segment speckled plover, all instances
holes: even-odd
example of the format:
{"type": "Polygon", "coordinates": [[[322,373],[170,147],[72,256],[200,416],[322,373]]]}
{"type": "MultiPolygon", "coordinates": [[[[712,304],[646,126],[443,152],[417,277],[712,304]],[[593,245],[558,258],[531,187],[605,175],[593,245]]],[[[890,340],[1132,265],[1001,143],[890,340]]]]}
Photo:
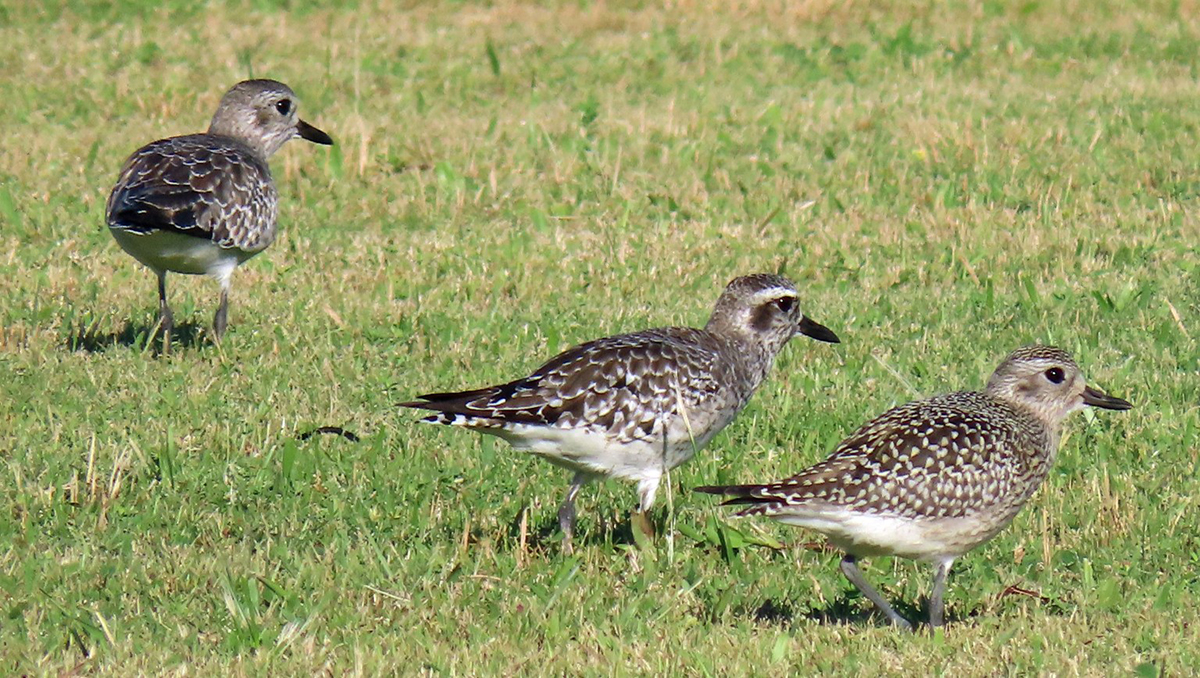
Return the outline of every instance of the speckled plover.
{"type": "Polygon", "coordinates": [[[508,383],[462,392],[427,394],[402,406],[439,411],[421,421],[469,428],[504,438],[517,449],[526,450],[575,473],[558,515],[568,553],[575,519],[574,499],[584,483],[597,478],[617,478],[638,483],[642,515],[652,506],[662,475],[686,461],[736,417],[766,376],[780,350],[796,333],[836,344],[836,334],[802,314],[795,285],[782,276],[766,274],[743,276],[730,282],[718,300],[705,329],[674,327],[648,330],[590,341],[559,354],[528,376],[508,383]]]}
{"type": "Polygon", "coordinates": [[[1044,480],[1054,460],[1064,418],[1086,405],[1115,410],[1130,409],[1130,403],[1087,386],[1078,366],[1066,351],[1048,346],[1028,346],[1011,353],[991,376],[984,392],[959,392],[904,404],[867,423],[842,442],[826,460],[778,483],[699,487],[696,491],[734,496],[726,504],[749,505],[736,515],[764,515],[786,524],[819,531],[846,554],[840,565],[845,576],[897,626],[912,628],[864,579],[855,562],[860,556],[891,555],[931,562],[936,567],[930,606],[930,626],[943,624],[943,599],[947,575],[955,558],[988,541],[1009,524],[1044,480]]]}
{"type": "Polygon", "coordinates": [[[230,277],[237,266],[269,246],[276,237],[277,195],[267,162],[271,155],[296,136],[319,144],[332,145],[331,137],[298,117],[296,96],[286,85],[272,80],[246,80],[235,85],[223,97],[206,133],[160,139],[137,150],[126,162],[107,202],[107,224],[118,245],[157,274],[160,305],[160,323],[168,339],[174,322],[166,297],[165,273],[208,274],[221,284],[220,304],[214,317],[214,333],[219,340],[226,328],[230,277]]]}

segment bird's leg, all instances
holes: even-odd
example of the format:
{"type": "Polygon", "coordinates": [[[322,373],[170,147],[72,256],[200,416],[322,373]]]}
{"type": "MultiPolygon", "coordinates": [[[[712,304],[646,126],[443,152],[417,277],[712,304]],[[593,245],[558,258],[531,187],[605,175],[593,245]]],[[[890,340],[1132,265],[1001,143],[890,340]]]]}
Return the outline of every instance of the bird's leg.
{"type": "Polygon", "coordinates": [[[168,303],[166,291],[166,271],[157,271],[160,308],[159,324],[165,338],[164,340],[169,344],[169,338],[173,328],[173,316],[168,303]]]}
{"type": "Polygon", "coordinates": [[[841,570],[848,580],[853,584],[869,599],[875,604],[878,609],[884,613],[893,624],[911,632],[913,626],[909,621],[899,615],[865,579],[856,564],[857,557],[847,554],[841,562],[841,570]]]}
{"type": "Polygon", "coordinates": [[[219,306],[214,316],[213,326],[216,339],[220,341],[224,334],[227,326],[229,288],[227,283],[222,284],[219,306]]]}
{"type": "Polygon", "coordinates": [[[936,563],[932,593],[929,604],[930,624],[931,628],[935,629],[944,625],[944,597],[948,576],[953,560],[936,563]]]}
{"type": "Polygon", "coordinates": [[[563,549],[565,554],[570,555],[573,551],[572,540],[576,518],[575,499],[582,486],[590,479],[587,474],[577,471],[567,494],[558,511],[558,520],[564,535],[563,549]]]}
{"type": "Polygon", "coordinates": [[[640,481],[638,486],[639,498],[639,507],[632,515],[631,521],[633,528],[639,531],[650,540],[655,539],[655,532],[649,516],[649,511],[653,505],[660,480],[657,476],[652,478],[645,478],[640,481]]]}

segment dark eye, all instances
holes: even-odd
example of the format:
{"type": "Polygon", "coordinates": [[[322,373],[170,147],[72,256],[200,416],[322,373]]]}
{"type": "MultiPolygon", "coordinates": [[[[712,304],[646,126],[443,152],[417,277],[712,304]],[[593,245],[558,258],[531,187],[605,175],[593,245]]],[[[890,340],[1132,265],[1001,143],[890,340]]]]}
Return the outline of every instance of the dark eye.
{"type": "Polygon", "coordinates": [[[795,299],[791,297],[783,297],[776,300],[775,303],[779,309],[785,313],[790,312],[794,305],[795,299]]]}
{"type": "Polygon", "coordinates": [[[278,112],[282,115],[287,115],[291,112],[292,108],[292,102],[288,99],[283,99],[278,101],[275,106],[278,112]]]}
{"type": "Polygon", "coordinates": [[[1053,367],[1045,371],[1045,375],[1048,380],[1055,384],[1061,384],[1064,380],[1065,376],[1063,370],[1057,367],[1053,367]]]}

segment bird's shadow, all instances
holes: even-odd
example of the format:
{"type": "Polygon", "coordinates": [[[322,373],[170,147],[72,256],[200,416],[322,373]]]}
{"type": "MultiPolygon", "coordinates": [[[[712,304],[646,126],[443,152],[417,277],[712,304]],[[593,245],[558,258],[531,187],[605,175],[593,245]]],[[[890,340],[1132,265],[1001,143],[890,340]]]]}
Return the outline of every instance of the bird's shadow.
{"type": "MultiPolygon", "coordinates": [[[[823,625],[891,626],[886,616],[856,591],[848,588],[843,594],[823,608],[812,608],[801,617],[823,625]]],[[[889,599],[890,603],[898,614],[913,623],[917,632],[929,632],[928,622],[930,613],[928,597],[923,597],[916,603],[904,600],[889,599]]],[[[1015,586],[1009,586],[999,594],[997,601],[1012,596],[1021,596],[1033,599],[1047,615],[1061,617],[1069,614],[1067,608],[1058,600],[1015,586]]],[[[772,621],[783,624],[790,623],[795,617],[787,603],[779,604],[769,598],[752,614],[757,621],[772,621]]],[[[978,619],[988,614],[988,605],[977,603],[969,608],[957,610],[949,607],[945,609],[945,624],[949,626],[978,619]]]]}
{"type": "MultiPolygon", "coordinates": [[[[582,547],[637,545],[637,541],[633,533],[634,528],[632,511],[621,519],[611,520],[602,515],[598,516],[590,516],[584,521],[577,522],[574,538],[574,545],[577,550],[582,547]]],[[[531,520],[527,525],[525,541],[527,548],[548,549],[562,548],[562,533],[556,515],[549,515],[534,524],[531,520]]],[[[509,523],[508,536],[515,541],[520,539],[521,513],[528,508],[524,507],[517,512],[509,523]]],[[[661,530],[662,522],[653,519],[656,529],[661,530]]]]}
{"type": "Polygon", "coordinates": [[[157,322],[148,324],[127,321],[123,327],[116,331],[99,331],[97,323],[76,325],[69,328],[65,335],[63,343],[68,350],[75,352],[102,353],[115,346],[133,347],[147,350],[157,357],[174,349],[187,349],[202,345],[211,344],[211,333],[206,325],[189,320],[176,324],[170,336],[169,348],[164,342],[164,337],[157,322]]]}
{"type": "MultiPolygon", "coordinates": [[[[855,591],[848,591],[822,608],[812,608],[802,615],[804,619],[828,626],[892,626],[887,617],[855,591]]],[[[919,605],[901,600],[890,600],[891,605],[896,612],[909,621],[919,630],[927,626],[928,612],[926,601],[919,605]]],[[[958,620],[956,615],[946,615],[946,622],[951,623],[958,620]]]]}
{"type": "Polygon", "coordinates": [[[792,605],[786,601],[777,601],[772,598],[768,598],[755,609],[745,608],[744,614],[760,624],[784,627],[790,626],[795,619],[796,614],[792,605]]]}
{"type": "MultiPolygon", "coordinates": [[[[859,627],[890,626],[890,622],[868,603],[864,604],[862,598],[848,591],[822,608],[812,608],[799,614],[791,602],[767,598],[754,608],[753,603],[744,606],[738,614],[758,624],[788,628],[801,619],[825,626],[854,626],[859,627]]],[[[924,608],[898,602],[893,605],[897,612],[914,623],[915,628],[922,629],[927,616],[924,608]]],[[[951,617],[946,622],[957,621],[951,617]]]]}
{"type": "Polygon", "coordinates": [[[768,597],[756,606],[754,602],[749,601],[735,609],[735,615],[766,626],[791,627],[798,619],[805,619],[827,626],[870,625],[875,617],[874,610],[863,606],[850,594],[841,596],[823,608],[814,608],[799,614],[792,602],[768,597]]]}

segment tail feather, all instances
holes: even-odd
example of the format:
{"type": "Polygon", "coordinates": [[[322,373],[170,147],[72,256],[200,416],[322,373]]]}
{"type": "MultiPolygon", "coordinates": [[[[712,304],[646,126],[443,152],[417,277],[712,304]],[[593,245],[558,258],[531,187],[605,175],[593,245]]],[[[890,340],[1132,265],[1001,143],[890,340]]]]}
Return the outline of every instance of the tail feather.
{"type": "Polygon", "coordinates": [[[484,430],[504,428],[504,423],[490,418],[457,412],[449,411],[436,411],[435,413],[419,418],[418,423],[434,424],[484,430]]]}
{"type": "Polygon", "coordinates": [[[765,493],[771,488],[765,485],[748,484],[746,485],[714,486],[701,486],[693,488],[693,491],[711,494],[724,495],[730,497],[721,503],[722,506],[750,505],[738,512],[736,516],[744,516],[762,513],[771,505],[779,504],[780,497],[765,493]]]}
{"type": "Polygon", "coordinates": [[[693,491],[703,493],[721,495],[748,496],[753,492],[764,487],[761,485],[748,484],[746,485],[708,486],[700,486],[693,488],[693,491]]]}
{"type": "MultiPolygon", "coordinates": [[[[475,389],[455,392],[442,392],[419,395],[416,400],[399,403],[399,407],[422,409],[461,414],[470,417],[487,417],[493,413],[495,407],[509,400],[516,392],[530,388],[533,378],[524,378],[512,382],[475,389]]],[[[510,411],[515,408],[507,407],[510,411]]]]}
{"type": "Polygon", "coordinates": [[[401,407],[423,408],[436,404],[442,404],[459,401],[471,400],[495,392],[496,386],[456,392],[442,392],[425,394],[416,396],[416,400],[398,404],[401,407]]]}
{"type": "MultiPolygon", "coordinates": [[[[457,392],[432,393],[417,396],[415,400],[398,403],[396,407],[431,410],[448,414],[457,414],[465,417],[478,416],[483,413],[471,410],[469,403],[487,395],[494,389],[486,388],[467,391],[457,392]]],[[[426,417],[426,419],[421,420],[434,422],[438,417],[426,417]]]]}

